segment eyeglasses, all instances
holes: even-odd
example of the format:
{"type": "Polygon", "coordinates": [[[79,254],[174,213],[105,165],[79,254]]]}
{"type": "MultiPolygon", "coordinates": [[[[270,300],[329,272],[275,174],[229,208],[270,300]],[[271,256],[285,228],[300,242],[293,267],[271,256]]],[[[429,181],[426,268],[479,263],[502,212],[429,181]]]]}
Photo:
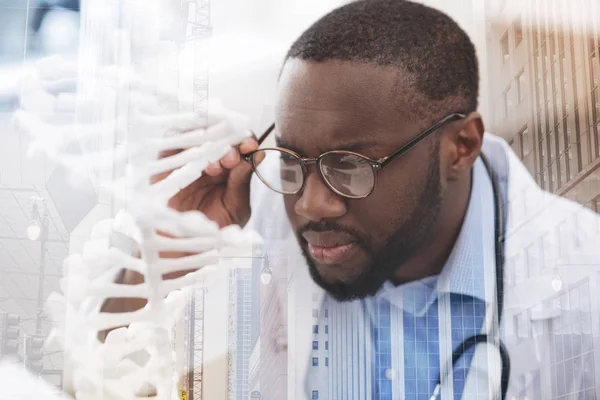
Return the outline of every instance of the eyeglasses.
{"type": "MultiPolygon", "coordinates": [[[[375,160],[354,152],[341,150],[329,151],[315,158],[305,158],[290,150],[280,147],[259,149],[244,156],[245,160],[251,164],[255,173],[263,183],[273,191],[283,194],[296,194],[302,190],[305,183],[308,165],[315,164],[322,179],[332,191],[343,197],[353,199],[361,199],[370,195],[375,188],[377,175],[383,168],[399,156],[405,153],[440,128],[447,124],[465,118],[464,114],[454,113],[444,118],[418,135],[389,156],[375,160]],[[279,161],[268,165],[259,162],[267,158],[275,158],[279,161]],[[272,170],[274,164],[277,171],[272,170]]],[[[276,127],[273,123],[258,140],[260,145],[276,127]]]]}

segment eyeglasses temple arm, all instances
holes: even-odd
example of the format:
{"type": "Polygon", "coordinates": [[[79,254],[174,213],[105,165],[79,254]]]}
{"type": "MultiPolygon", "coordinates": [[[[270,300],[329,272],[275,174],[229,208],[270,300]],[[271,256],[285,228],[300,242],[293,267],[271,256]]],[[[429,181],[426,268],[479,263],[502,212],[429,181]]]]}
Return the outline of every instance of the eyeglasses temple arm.
{"type": "Polygon", "coordinates": [[[428,136],[446,124],[461,119],[466,116],[462,114],[457,113],[449,115],[437,123],[414,138],[399,149],[387,157],[380,160],[379,161],[382,167],[389,163],[397,156],[406,152],[423,140],[428,136]]]}
{"type": "Polygon", "coordinates": [[[264,141],[274,129],[275,127],[275,123],[273,123],[258,139],[258,144],[261,145],[264,141]]]}

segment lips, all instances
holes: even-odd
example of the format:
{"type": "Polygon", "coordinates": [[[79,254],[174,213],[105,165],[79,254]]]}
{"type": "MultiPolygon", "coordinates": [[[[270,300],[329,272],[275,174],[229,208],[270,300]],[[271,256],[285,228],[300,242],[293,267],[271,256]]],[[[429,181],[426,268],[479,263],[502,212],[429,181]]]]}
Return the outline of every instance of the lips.
{"type": "Polygon", "coordinates": [[[312,258],[320,264],[331,265],[340,264],[350,260],[359,248],[354,238],[349,235],[337,232],[323,232],[307,231],[302,235],[308,244],[308,250],[312,258]]]}

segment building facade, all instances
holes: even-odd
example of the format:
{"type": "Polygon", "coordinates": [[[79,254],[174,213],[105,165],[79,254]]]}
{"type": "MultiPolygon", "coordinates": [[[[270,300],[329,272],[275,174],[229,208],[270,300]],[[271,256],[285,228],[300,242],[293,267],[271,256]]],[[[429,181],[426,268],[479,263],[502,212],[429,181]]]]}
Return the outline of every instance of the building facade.
{"type": "Polygon", "coordinates": [[[234,351],[234,370],[233,377],[234,391],[230,395],[230,399],[235,400],[247,400],[249,395],[248,381],[249,377],[249,367],[250,357],[252,350],[252,319],[253,315],[252,310],[252,294],[253,288],[252,269],[248,268],[239,268],[231,271],[231,292],[235,297],[235,304],[233,314],[235,342],[234,351]]]}
{"type": "Polygon", "coordinates": [[[537,0],[525,2],[489,2],[486,9],[490,28],[487,33],[488,57],[482,65],[494,79],[489,80],[489,91],[494,110],[488,123],[488,130],[499,134],[508,140],[514,150],[543,189],[571,199],[597,211],[600,198],[600,92],[598,88],[600,81],[600,28],[597,20],[589,19],[589,15],[599,15],[600,6],[594,0],[552,1],[537,0]]]}
{"type": "Polygon", "coordinates": [[[261,317],[260,336],[260,370],[259,375],[261,399],[267,400],[287,399],[288,383],[288,371],[287,330],[287,318],[283,317],[288,313],[284,309],[287,302],[287,293],[286,264],[278,264],[281,268],[274,268],[272,277],[270,282],[261,288],[261,302],[260,313],[261,317]],[[279,275],[279,271],[284,272],[279,275]]]}
{"type": "Polygon", "coordinates": [[[308,369],[306,375],[308,379],[307,386],[305,390],[309,399],[327,400],[332,398],[329,383],[331,378],[330,373],[330,361],[334,361],[331,357],[332,344],[329,339],[334,335],[330,328],[330,324],[329,305],[328,301],[322,301],[322,296],[319,295],[318,291],[314,291],[310,296],[310,308],[306,306],[306,311],[310,311],[310,330],[311,340],[309,341],[310,347],[310,355],[308,358],[308,369]]]}
{"type": "MultiPolygon", "coordinates": [[[[482,60],[482,66],[493,79],[487,81],[493,112],[486,121],[488,130],[504,137],[538,183],[545,190],[570,199],[595,211],[600,212],[600,61],[600,26],[597,17],[600,7],[594,0],[556,1],[532,0],[527,2],[498,1],[486,3],[488,59],[482,60]]],[[[600,384],[599,337],[596,314],[600,307],[600,300],[597,295],[598,273],[567,276],[561,273],[561,266],[535,261],[560,258],[561,252],[571,245],[562,234],[570,230],[578,231],[583,213],[575,213],[557,226],[551,228],[541,237],[532,239],[523,251],[507,256],[508,288],[514,290],[532,289],[541,276],[553,276],[556,293],[545,299],[545,306],[568,313],[559,318],[539,314],[536,306],[507,317],[504,328],[506,338],[526,347],[533,338],[546,339],[546,348],[540,349],[541,367],[524,371],[514,379],[523,387],[521,395],[525,398],[530,394],[524,388],[530,384],[547,399],[560,399],[575,396],[579,398],[596,398],[596,387],[600,384]],[[575,394],[571,389],[571,384],[582,377],[590,386],[575,394]],[[564,351],[574,352],[575,358],[558,362],[553,356],[564,351]],[[533,270],[533,265],[541,265],[542,270],[533,270]]],[[[543,212],[532,204],[518,217],[535,218],[535,213],[543,212]]]]}

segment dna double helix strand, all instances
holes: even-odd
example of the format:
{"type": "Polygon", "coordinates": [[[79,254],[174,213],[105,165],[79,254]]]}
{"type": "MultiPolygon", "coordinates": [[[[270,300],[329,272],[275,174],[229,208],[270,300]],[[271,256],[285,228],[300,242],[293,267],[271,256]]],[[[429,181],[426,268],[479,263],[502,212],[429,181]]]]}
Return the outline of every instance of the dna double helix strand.
{"type": "MultiPolygon", "coordinates": [[[[31,156],[42,153],[51,161],[72,171],[75,184],[78,175],[92,178],[96,187],[110,195],[118,210],[112,218],[97,223],[81,254],[70,255],[65,261],[60,293],[53,293],[48,297],[47,312],[55,325],[49,339],[60,344],[64,350],[65,366],[69,371],[64,389],[78,400],[154,398],[170,399],[178,397],[176,384],[185,372],[175,366],[182,364],[172,346],[175,322],[182,316],[190,290],[227,273],[231,257],[250,257],[256,254],[261,238],[234,225],[221,229],[199,211],[177,212],[168,206],[169,199],[201,176],[203,170],[250,134],[244,117],[203,100],[202,105],[176,91],[181,82],[169,87],[164,82],[177,82],[177,64],[163,66],[159,60],[171,60],[178,55],[178,47],[164,42],[153,28],[153,18],[160,14],[160,1],[135,1],[123,11],[126,1],[105,2],[104,17],[111,10],[119,9],[120,16],[129,22],[114,26],[97,22],[95,26],[104,26],[96,34],[107,39],[116,55],[106,64],[88,56],[91,50],[83,46],[77,61],[51,57],[37,62],[33,74],[22,82],[21,108],[13,116],[14,127],[32,138],[31,156]],[[100,313],[100,305],[108,298],[144,298],[147,305],[138,311],[119,313],[100,313]],[[124,267],[144,276],[144,284],[130,285],[116,283],[114,279],[124,267]],[[161,255],[174,250],[191,255],[179,258],[166,258],[161,255]],[[78,142],[85,151],[73,153],[69,149],[72,142],[78,142]],[[111,330],[104,341],[99,339],[99,333],[111,330]],[[165,275],[177,273],[178,278],[162,279],[165,275]],[[168,174],[165,178],[157,182],[153,177],[168,174]]],[[[89,0],[83,7],[90,19],[101,2],[89,0]]]]}

